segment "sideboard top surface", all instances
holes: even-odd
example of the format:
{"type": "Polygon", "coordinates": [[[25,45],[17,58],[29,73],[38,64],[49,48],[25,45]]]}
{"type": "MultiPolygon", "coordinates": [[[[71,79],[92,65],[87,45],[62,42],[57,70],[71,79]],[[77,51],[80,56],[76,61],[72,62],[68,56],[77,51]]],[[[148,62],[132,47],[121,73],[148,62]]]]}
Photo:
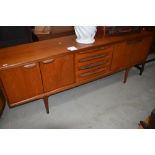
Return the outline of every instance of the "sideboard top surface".
{"type": "Polygon", "coordinates": [[[79,50],[76,50],[76,51],[88,49],[94,47],[94,48],[98,46],[110,44],[120,42],[125,40],[129,40],[135,38],[143,37],[144,36],[149,36],[153,34],[150,32],[142,32],[140,33],[131,34],[120,36],[112,36],[108,37],[100,36],[96,37],[96,40],[94,44],[90,44],[86,45],[77,43],[75,40],[76,36],[74,35],[58,38],[47,40],[31,43],[27,44],[19,45],[11,47],[5,48],[0,49],[0,70],[3,69],[9,68],[14,66],[23,64],[37,61],[47,59],[45,58],[53,57],[59,55],[67,54],[68,53],[72,53],[66,49],[68,48],[66,47],[74,46],[79,50]]]}

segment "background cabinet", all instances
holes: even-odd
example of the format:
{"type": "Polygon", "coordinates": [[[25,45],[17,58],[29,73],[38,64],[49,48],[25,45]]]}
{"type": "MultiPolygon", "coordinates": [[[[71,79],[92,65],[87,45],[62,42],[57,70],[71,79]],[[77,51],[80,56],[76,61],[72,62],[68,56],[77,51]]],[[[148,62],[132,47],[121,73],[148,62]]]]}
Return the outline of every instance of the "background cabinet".
{"type": "Polygon", "coordinates": [[[74,63],[73,54],[68,54],[70,55],[67,55],[55,58],[47,59],[41,62],[40,63],[41,70],[43,83],[45,93],[46,92],[51,91],[58,88],[69,85],[74,83],[74,63]]]}
{"type": "Polygon", "coordinates": [[[31,63],[33,64],[28,64],[26,65],[8,69],[6,70],[2,70],[1,73],[1,78],[3,86],[5,90],[6,95],[8,99],[10,106],[13,106],[14,104],[19,102],[36,96],[42,93],[43,93],[42,82],[40,73],[39,64],[37,63],[31,63]]]}

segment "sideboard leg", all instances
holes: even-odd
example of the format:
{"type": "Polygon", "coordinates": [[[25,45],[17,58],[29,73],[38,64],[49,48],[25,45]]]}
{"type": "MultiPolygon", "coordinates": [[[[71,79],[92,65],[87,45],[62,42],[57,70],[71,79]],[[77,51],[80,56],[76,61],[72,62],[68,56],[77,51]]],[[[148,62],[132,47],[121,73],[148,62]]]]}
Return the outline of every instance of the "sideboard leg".
{"type": "Polygon", "coordinates": [[[126,83],[128,76],[129,69],[126,69],[125,72],[124,77],[124,81],[122,82],[126,83]]]}
{"type": "Polygon", "coordinates": [[[49,112],[49,108],[48,101],[48,97],[46,97],[42,100],[44,100],[44,104],[46,109],[47,115],[49,112]]]}
{"type": "Polygon", "coordinates": [[[142,74],[144,70],[144,64],[141,65],[140,74],[138,75],[142,75],[142,74]]]}
{"type": "Polygon", "coordinates": [[[144,70],[144,67],[146,62],[142,64],[135,65],[136,68],[139,69],[140,72],[139,75],[143,75],[142,74],[144,70]]]}

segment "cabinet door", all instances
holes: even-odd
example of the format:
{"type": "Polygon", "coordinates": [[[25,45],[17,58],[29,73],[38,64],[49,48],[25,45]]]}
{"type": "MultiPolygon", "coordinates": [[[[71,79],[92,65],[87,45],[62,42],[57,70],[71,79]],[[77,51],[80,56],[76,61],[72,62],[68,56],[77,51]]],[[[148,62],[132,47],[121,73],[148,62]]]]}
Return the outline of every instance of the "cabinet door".
{"type": "Polygon", "coordinates": [[[127,41],[126,42],[118,43],[115,45],[114,50],[112,64],[112,70],[119,70],[127,68],[144,62],[148,54],[150,46],[152,41],[152,37],[146,37],[142,38],[138,38],[127,41]]]}
{"type": "Polygon", "coordinates": [[[111,71],[116,71],[124,69],[129,67],[131,63],[131,50],[133,49],[128,48],[128,46],[126,42],[123,42],[115,44],[113,54],[112,65],[111,69],[113,70],[111,71]]]}
{"type": "Polygon", "coordinates": [[[42,61],[40,64],[42,76],[44,89],[45,92],[51,91],[58,88],[69,85],[74,83],[74,62],[73,55],[69,54],[71,55],[62,56],[57,58],[53,58],[42,61]]]}
{"type": "Polygon", "coordinates": [[[8,69],[4,70],[0,72],[1,79],[5,92],[9,102],[10,106],[13,106],[24,100],[34,97],[42,93],[43,93],[42,83],[41,78],[39,66],[39,64],[35,63],[31,63],[33,64],[28,64],[26,65],[8,69]]]}
{"type": "Polygon", "coordinates": [[[135,43],[134,48],[134,52],[132,54],[132,64],[134,65],[143,63],[146,59],[149,52],[152,41],[152,37],[146,37],[142,39],[140,39],[142,40],[136,43],[133,42],[134,45],[135,43]]]}

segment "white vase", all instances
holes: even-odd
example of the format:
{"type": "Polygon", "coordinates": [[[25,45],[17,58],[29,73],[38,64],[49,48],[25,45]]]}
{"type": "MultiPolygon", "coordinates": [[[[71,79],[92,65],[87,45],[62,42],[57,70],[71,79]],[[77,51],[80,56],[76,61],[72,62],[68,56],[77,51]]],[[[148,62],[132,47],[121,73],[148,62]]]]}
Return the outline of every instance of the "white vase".
{"type": "Polygon", "coordinates": [[[77,39],[76,37],[76,42],[84,44],[90,44],[95,42],[95,39],[94,39],[96,32],[97,31],[96,26],[74,26],[75,32],[77,39]]]}

